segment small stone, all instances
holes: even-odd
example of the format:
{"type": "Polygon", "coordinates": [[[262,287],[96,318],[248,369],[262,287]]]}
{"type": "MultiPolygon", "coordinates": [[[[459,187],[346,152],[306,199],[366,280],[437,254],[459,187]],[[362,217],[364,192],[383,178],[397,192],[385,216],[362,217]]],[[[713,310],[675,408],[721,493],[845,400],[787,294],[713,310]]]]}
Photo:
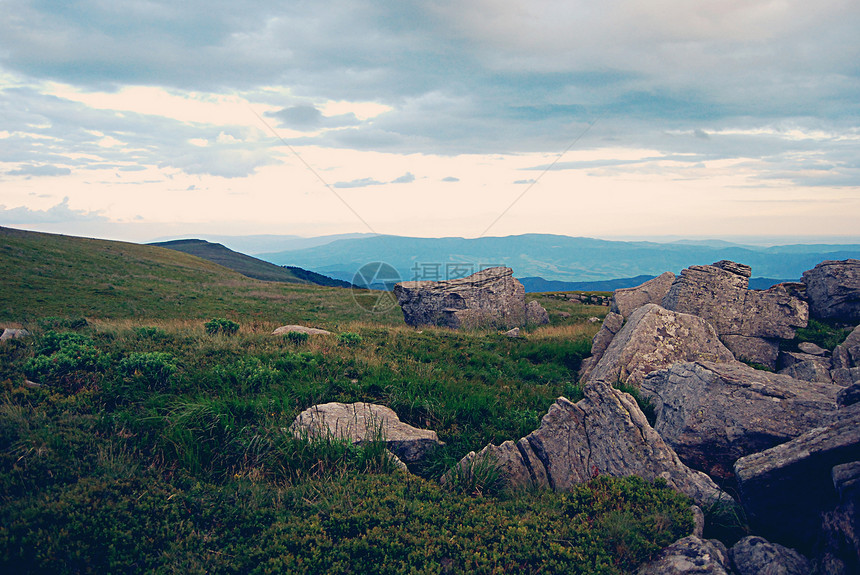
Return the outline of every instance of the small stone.
{"type": "Polygon", "coordinates": [[[311,328],[299,325],[287,325],[278,328],[272,332],[272,335],[285,335],[291,332],[298,333],[304,333],[310,335],[331,335],[332,332],[326,330],[315,328],[311,328]]]}
{"type": "Polygon", "coordinates": [[[517,327],[510,330],[506,332],[505,333],[504,335],[510,338],[519,338],[520,336],[520,328],[517,327]]]}
{"type": "Polygon", "coordinates": [[[812,342],[801,342],[797,347],[803,352],[811,355],[818,356],[824,356],[829,354],[829,351],[820,347],[812,342]]]}

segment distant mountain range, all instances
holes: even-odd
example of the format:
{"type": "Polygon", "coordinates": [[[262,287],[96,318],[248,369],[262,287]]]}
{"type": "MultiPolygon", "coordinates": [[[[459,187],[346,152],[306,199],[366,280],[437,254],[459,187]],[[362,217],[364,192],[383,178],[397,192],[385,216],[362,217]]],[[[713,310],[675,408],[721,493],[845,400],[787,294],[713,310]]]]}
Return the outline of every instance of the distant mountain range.
{"type": "MultiPolygon", "coordinates": [[[[652,277],[667,271],[677,273],[691,265],[712,263],[725,258],[752,266],[754,278],[780,278],[756,280],[755,286],[799,279],[803,272],[828,259],[860,258],[860,244],[802,244],[766,247],[743,245],[720,241],[680,241],[669,243],[626,241],[613,241],[545,234],[527,234],[514,236],[471,239],[457,238],[419,238],[381,235],[338,239],[325,244],[307,248],[256,254],[262,259],[281,265],[299,266],[329,276],[351,282],[362,266],[371,262],[384,262],[395,268],[403,280],[422,279],[443,279],[462,276],[486,267],[501,265],[513,268],[516,277],[562,282],[602,282],[623,278],[640,283],[638,275],[652,277]]],[[[614,282],[596,287],[592,284],[585,289],[616,289],[619,285],[614,282]]],[[[554,284],[541,284],[541,289],[555,290],[554,284]]],[[[532,292],[539,282],[530,280],[532,292]]]]}
{"type": "Polygon", "coordinates": [[[291,283],[303,283],[337,287],[351,287],[351,283],[333,278],[295,266],[279,266],[272,263],[231,250],[220,244],[198,239],[183,239],[161,242],[155,242],[147,245],[162,247],[196,256],[231,269],[248,277],[261,280],[291,283]]]}

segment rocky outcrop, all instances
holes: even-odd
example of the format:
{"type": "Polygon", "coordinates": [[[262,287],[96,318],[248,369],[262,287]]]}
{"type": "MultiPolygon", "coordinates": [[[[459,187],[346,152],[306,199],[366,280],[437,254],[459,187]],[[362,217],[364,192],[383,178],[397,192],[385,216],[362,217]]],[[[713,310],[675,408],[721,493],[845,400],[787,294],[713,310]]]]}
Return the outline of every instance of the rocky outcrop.
{"type": "Polygon", "coordinates": [[[833,471],[835,467],[860,461],[860,404],[839,409],[832,423],[809,431],[786,443],[739,459],[734,467],[742,502],[755,530],[768,538],[806,552],[815,541],[815,534],[821,532],[821,514],[838,507],[841,496],[834,486],[833,471]]]}
{"type": "Polygon", "coordinates": [[[435,431],[419,429],[401,422],[394,411],[384,406],[359,402],[350,404],[333,402],[314,406],[300,413],[289,428],[295,436],[302,438],[334,438],[343,439],[359,444],[382,439],[386,444],[388,449],[404,462],[414,462],[420,460],[429,451],[442,444],[435,431]]]}
{"type": "Polygon", "coordinates": [[[854,325],[860,323],[860,260],[853,259],[838,261],[828,260],[803,273],[802,282],[806,285],[811,317],[819,319],[830,319],[854,325]]]}
{"type": "Polygon", "coordinates": [[[755,536],[748,536],[737,542],[729,551],[729,557],[736,575],[809,575],[812,571],[812,567],[808,559],[796,551],[778,544],[772,543],[761,537],[755,536]]]}
{"type": "Polygon", "coordinates": [[[679,361],[711,361],[724,362],[735,361],[734,356],[720,341],[714,329],[703,319],[689,314],[672,312],[654,304],[646,304],[635,311],[624,326],[620,329],[592,369],[585,374],[585,381],[602,381],[610,383],[620,380],[630,385],[638,385],[649,372],[666,368],[679,361]]]}
{"type": "Polygon", "coordinates": [[[841,386],[796,380],[787,376],[757,370],[737,361],[726,363],[697,362],[693,363],[677,363],[666,369],[650,373],[641,384],[641,391],[655,406],[656,421],[654,427],[666,443],[671,446],[686,464],[721,479],[733,478],[733,464],[741,457],[767,449],[790,440],[814,428],[830,422],[837,408],[836,400],[841,386]]]}
{"type": "Polygon", "coordinates": [[[661,551],[659,555],[652,561],[644,565],[637,571],[637,575],[728,575],[732,573],[727,549],[722,543],[716,540],[708,540],[692,535],[681,539],[661,551]]]}
{"type": "Polygon", "coordinates": [[[539,302],[532,300],[526,306],[526,324],[531,325],[545,325],[550,323],[549,315],[546,309],[541,306],[539,302]]]}
{"type": "Polygon", "coordinates": [[[662,300],[663,308],[695,315],[709,321],[728,348],[740,359],[760,363],[775,369],[778,352],[778,339],[793,339],[796,327],[805,327],[808,320],[808,305],[794,294],[794,290],[783,284],[779,284],[765,291],[748,290],[749,278],[751,271],[749,267],[735,262],[721,261],[709,266],[693,266],[682,271],[662,300]]]}
{"type": "Polygon", "coordinates": [[[459,472],[467,472],[486,458],[496,465],[509,485],[531,485],[544,486],[563,491],[602,474],[617,476],[635,475],[651,480],[661,476],[671,486],[686,494],[699,504],[710,504],[721,498],[730,499],[705,474],[688,468],[650,426],[633,398],[599,381],[586,386],[584,399],[575,404],[561,396],[543,418],[539,428],[517,442],[508,441],[499,446],[489,445],[479,453],[471,453],[458,463],[459,472]]]}
{"type": "Polygon", "coordinates": [[[548,323],[549,319],[545,310],[536,302],[526,305],[523,285],[514,278],[510,268],[498,267],[483,270],[465,278],[443,281],[418,281],[402,282],[395,285],[394,292],[407,324],[413,326],[436,325],[455,329],[479,327],[516,327],[525,325],[530,319],[537,323],[548,323]]]}
{"type": "Polygon", "coordinates": [[[304,333],[310,335],[331,335],[332,332],[325,330],[316,328],[312,328],[299,325],[286,325],[273,330],[272,335],[285,335],[292,332],[297,333],[304,333]]]}
{"type": "Polygon", "coordinates": [[[650,303],[660,304],[675,280],[675,275],[671,272],[666,272],[661,275],[650,280],[638,286],[629,288],[623,288],[615,290],[611,301],[610,311],[619,314],[625,318],[629,317],[631,313],[643,305],[650,303]]]}

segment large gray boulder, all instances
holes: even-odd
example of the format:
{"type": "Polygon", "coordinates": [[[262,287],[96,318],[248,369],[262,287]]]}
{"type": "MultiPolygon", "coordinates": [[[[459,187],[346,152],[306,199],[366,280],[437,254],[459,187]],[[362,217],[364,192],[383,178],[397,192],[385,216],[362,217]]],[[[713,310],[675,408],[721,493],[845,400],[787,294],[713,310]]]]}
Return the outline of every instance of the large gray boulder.
{"type": "Polygon", "coordinates": [[[759,536],[747,536],[736,543],[729,551],[729,556],[736,575],[809,575],[812,570],[812,566],[807,558],[796,551],[776,543],[772,543],[759,536]]]}
{"type": "Polygon", "coordinates": [[[648,373],[665,368],[679,361],[704,361],[731,362],[735,361],[733,354],[722,344],[713,328],[702,318],[688,314],[669,311],[655,304],[646,304],[633,312],[625,325],[619,330],[594,367],[585,374],[585,381],[601,381],[612,383],[619,381],[638,386],[648,373]]]}
{"type": "Polygon", "coordinates": [[[819,355],[815,355],[799,352],[780,352],[779,359],[779,364],[781,367],[778,373],[789,376],[793,378],[806,381],[826,383],[833,383],[833,379],[831,373],[831,358],[819,355]]]}
{"type": "Polygon", "coordinates": [[[818,319],[831,319],[851,324],[860,324],[860,259],[849,259],[840,261],[828,260],[803,273],[802,282],[806,284],[811,316],[818,319]]]}
{"type": "Polygon", "coordinates": [[[659,555],[652,561],[644,565],[637,571],[637,575],[731,575],[730,562],[727,550],[723,544],[716,540],[708,540],[692,535],[681,539],[661,551],[659,555]]]}
{"type": "Polygon", "coordinates": [[[755,530],[770,539],[804,551],[808,550],[820,531],[821,514],[835,508],[839,503],[840,496],[834,485],[833,468],[860,460],[860,403],[837,410],[832,424],[813,429],[785,443],[739,459],[734,467],[742,503],[755,530]]]}
{"type": "Polygon", "coordinates": [[[668,368],[648,374],[639,388],[654,404],[656,417],[654,428],[687,465],[722,479],[733,479],[733,465],[740,457],[761,451],[790,440],[816,427],[830,423],[837,408],[837,395],[842,388],[838,385],[809,382],[754,369],[740,362],[726,363],[699,362],[677,363],[668,368]]]}
{"type": "Polygon", "coordinates": [[[287,325],[276,328],[272,333],[272,335],[286,335],[289,333],[302,333],[310,335],[331,335],[332,332],[322,329],[309,327],[298,325],[287,325]]]}
{"type": "Polygon", "coordinates": [[[404,462],[416,462],[423,458],[426,453],[442,444],[435,431],[416,428],[400,421],[394,410],[384,406],[360,402],[349,404],[333,402],[314,406],[300,413],[289,428],[296,437],[312,439],[319,438],[333,438],[346,440],[358,444],[365,443],[381,439],[386,443],[388,449],[404,462]]]}
{"type": "Polygon", "coordinates": [[[13,328],[5,328],[0,335],[0,341],[4,341],[10,339],[18,339],[28,337],[31,335],[29,331],[25,329],[13,328]]]}
{"type": "Polygon", "coordinates": [[[629,317],[631,313],[643,305],[650,303],[660,304],[675,280],[675,275],[671,272],[666,272],[638,286],[629,288],[623,288],[615,290],[611,301],[610,311],[619,314],[625,318],[629,317]]]}
{"type": "Polygon", "coordinates": [[[402,282],[395,285],[394,293],[403,312],[405,322],[412,326],[436,325],[455,329],[479,327],[502,327],[511,328],[525,325],[530,321],[536,323],[548,323],[549,319],[544,309],[536,302],[526,304],[524,287],[512,274],[512,268],[497,267],[483,270],[465,278],[443,281],[416,281],[402,282]]]}
{"type": "Polygon", "coordinates": [[[458,473],[466,473],[487,458],[499,468],[508,485],[537,485],[563,491],[602,474],[617,476],[635,475],[651,480],[661,477],[671,486],[689,496],[699,505],[709,505],[720,499],[730,500],[707,475],[684,465],[675,453],[650,426],[633,398],[603,383],[598,382],[586,386],[584,399],[575,404],[562,397],[555,402],[543,418],[538,429],[516,442],[508,441],[499,446],[489,445],[479,453],[471,452],[458,463],[458,473]]]}
{"type": "Polygon", "coordinates": [[[682,271],[661,302],[664,308],[702,317],[711,324],[729,349],[740,359],[760,363],[775,369],[778,355],[778,339],[793,339],[796,327],[806,327],[808,319],[808,305],[795,295],[795,290],[784,284],[779,284],[765,291],[748,290],[750,270],[748,266],[728,261],[720,261],[712,265],[692,266],[682,271]]]}

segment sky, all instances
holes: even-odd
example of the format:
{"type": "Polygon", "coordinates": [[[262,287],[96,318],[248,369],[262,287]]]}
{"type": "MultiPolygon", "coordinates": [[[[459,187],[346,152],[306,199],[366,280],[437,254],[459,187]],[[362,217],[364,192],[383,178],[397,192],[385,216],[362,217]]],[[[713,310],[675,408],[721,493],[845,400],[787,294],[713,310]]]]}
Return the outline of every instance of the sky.
{"type": "Polygon", "coordinates": [[[860,238],[860,4],[854,0],[605,0],[468,0],[324,1],[0,0],[0,226],[133,241],[211,234],[279,234],[309,236],[356,232],[432,237],[548,233],[596,237],[705,237],[860,238]]]}

